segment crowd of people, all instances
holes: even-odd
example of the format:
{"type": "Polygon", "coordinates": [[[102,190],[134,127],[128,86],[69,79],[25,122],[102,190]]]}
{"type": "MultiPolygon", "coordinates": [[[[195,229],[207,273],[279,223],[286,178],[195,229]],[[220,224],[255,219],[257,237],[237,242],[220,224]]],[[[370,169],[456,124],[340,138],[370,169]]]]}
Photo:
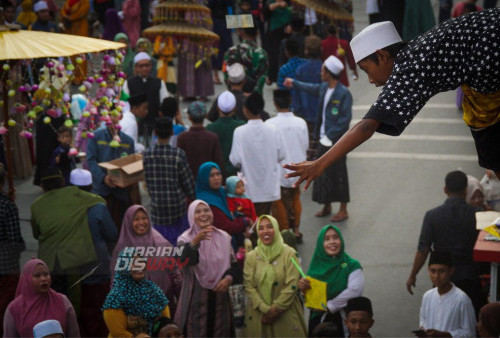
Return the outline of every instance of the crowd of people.
{"type": "MultiPolygon", "coordinates": [[[[139,337],[264,337],[369,337],[375,319],[371,301],[364,293],[365,278],[361,262],[347,254],[341,227],[329,224],[320,229],[307,273],[302,272],[298,247],[303,241],[300,225],[302,211],[300,182],[314,178],[312,200],[322,206],[315,217],[330,217],[328,224],[348,220],[349,186],[346,154],[377,131],[399,135],[429,97],[442,90],[456,88],[462,80],[439,78],[431,89],[418,84],[430,80],[424,71],[403,89],[402,80],[420,66],[408,61],[423,49],[430,38],[438,39],[443,29],[462,28],[477,19],[493,25],[500,15],[497,9],[466,16],[461,15],[482,10],[472,1],[459,2],[452,13],[455,18],[417,38],[435,23],[413,27],[415,9],[429,2],[406,0],[406,11],[393,1],[367,1],[367,13],[373,23],[352,40],[352,26],[346,22],[324,26],[311,9],[293,11],[289,1],[208,1],[215,31],[221,38],[218,54],[212,60],[214,83],[223,82],[228,87],[207,107],[210,90],[195,91],[178,68],[179,84],[168,74],[176,53],[168,41],[141,38],[141,31],[150,24],[150,8],[147,0],[99,1],[68,0],[62,7],[52,0],[24,1],[19,5],[3,0],[5,19],[26,29],[96,36],[126,43],[122,67],[127,77],[116,103],[124,109],[93,133],[80,150],[87,154],[80,164],[71,152],[74,130],[61,122],[37,136],[37,174],[34,181],[44,192],[31,206],[32,235],[38,242],[38,254],[20,269],[19,256],[26,246],[21,234],[17,206],[2,192],[0,196],[0,312],[3,317],[1,331],[5,337],[46,336],[139,337]],[[357,128],[349,130],[353,101],[348,79],[357,80],[359,66],[375,85],[389,84],[357,128]],[[100,163],[142,153],[145,181],[122,186],[100,163]],[[240,42],[234,44],[223,18],[237,5],[236,13],[253,15],[255,27],[236,30],[240,42]],[[319,285],[325,286],[322,308],[310,308],[308,321],[303,306],[319,285]],[[262,90],[273,83],[273,113],[266,112],[262,90]],[[188,102],[189,129],[183,119],[179,106],[180,95],[188,102]],[[150,196],[150,205],[141,205],[141,189],[150,196]],[[399,118],[388,113],[401,107],[405,103],[399,118]],[[401,97],[404,90],[422,94],[409,97],[401,97]],[[332,203],[339,202],[339,210],[332,215],[332,203]],[[94,13],[96,21],[88,25],[89,13],[94,13]],[[404,43],[400,35],[416,40],[404,43]]],[[[498,80],[481,80],[470,87],[464,84],[464,111],[477,143],[480,163],[490,169],[481,180],[456,170],[445,177],[446,203],[425,213],[414,261],[406,286],[412,294],[418,273],[426,263],[433,288],[423,295],[418,336],[500,336],[500,303],[489,303],[482,287],[486,267],[473,261],[472,252],[477,236],[475,211],[500,210],[500,184],[495,150],[488,146],[495,132],[483,133],[481,128],[498,126],[498,118],[479,118],[472,97],[491,92],[498,80]]],[[[5,168],[0,164],[0,191],[5,183],[5,168]]],[[[341,1],[345,9],[352,12],[351,1],[341,1]]],[[[485,28],[481,36],[498,39],[485,28]]],[[[458,44],[446,53],[460,53],[458,44]]],[[[75,72],[76,84],[85,77],[75,72]]],[[[459,39],[445,37],[456,44],[459,39]]],[[[454,70],[446,68],[444,77],[454,70]]]]}

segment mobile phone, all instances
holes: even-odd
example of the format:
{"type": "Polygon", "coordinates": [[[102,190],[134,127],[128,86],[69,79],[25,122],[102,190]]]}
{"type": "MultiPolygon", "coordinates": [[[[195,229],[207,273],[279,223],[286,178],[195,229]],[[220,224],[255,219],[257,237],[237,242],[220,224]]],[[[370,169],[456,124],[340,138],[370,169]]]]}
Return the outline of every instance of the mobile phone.
{"type": "Polygon", "coordinates": [[[421,329],[416,330],[410,331],[413,333],[417,335],[418,336],[423,336],[425,333],[425,331],[421,329]]]}

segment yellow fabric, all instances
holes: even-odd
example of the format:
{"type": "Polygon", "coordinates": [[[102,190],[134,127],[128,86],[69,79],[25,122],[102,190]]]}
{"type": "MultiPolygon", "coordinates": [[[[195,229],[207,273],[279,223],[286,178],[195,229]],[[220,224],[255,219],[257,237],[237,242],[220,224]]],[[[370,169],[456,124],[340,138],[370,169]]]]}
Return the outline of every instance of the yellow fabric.
{"type": "Polygon", "coordinates": [[[463,111],[463,119],[466,124],[472,128],[486,128],[500,121],[500,90],[494,93],[488,94],[482,94],[472,89],[466,85],[462,85],[462,89],[464,93],[464,98],[462,103],[463,111]]]}
{"type": "Polygon", "coordinates": [[[120,309],[108,309],[103,311],[104,320],[109,331],[108,338],[117,337],[133,337],[132,333],[127,330],[127,317],[124,311],[120,309]]]}
{"type": "MultiPolygon", "coordinates": [[[[133,334],[127,330],[127,317],[124,311],[120,309],[108,309],[103,311],[104,320],[109,331],[108,338],[121,337],[133,337],[133,334]]],[[[161,315],[162,317],[171,318],[170,310],[167,304],[161,315]]]]}
{"type": "Polygon", "coordinates": [[[154,54],[156,55],[158,60],[157,67],[157,77],[168,83],[176,83],[175,69],[173,67],[169,67],[168,62],[172,61],[175,54],[175,47],[173,43],[173,39],[170,37],[157,36],[154,43],[153,50],[154,54]]]}
{"type": "Polygon", "coordinates": [[[27,27],[28,27],[34,23],[37,19],[37,17],[33,10],[33,2],[30,0],[24,0],[21,4],[22,10],[19,14],[16,19],[17,22],[27,27]]]}
{"type": "Polygon", "coordinates": [[[79,0],[77,3],[70,7],[69,5],[69,1],[66,2],[60,12],[63,19],[70,22],[70,27],[67,27],[65,33],[75,35],[84,36],[88,36],[88,22],[87,17],[90,10],[90,5],[89,0],[79,0]]]}

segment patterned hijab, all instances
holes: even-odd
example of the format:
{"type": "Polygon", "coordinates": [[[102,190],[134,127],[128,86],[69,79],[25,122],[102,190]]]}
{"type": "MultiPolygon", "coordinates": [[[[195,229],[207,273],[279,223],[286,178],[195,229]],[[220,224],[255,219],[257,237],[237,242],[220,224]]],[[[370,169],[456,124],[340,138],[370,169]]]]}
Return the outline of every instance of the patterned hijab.
{"type": "MultiPolygon", "coordinates": [[[[199,260],[198,264],[194,266],[194,273],[200,285],[206,289],[213,289],[221,279],[226,271],[231,267],[231,254],[232,250],[231,241],[231,237],[224,231],[214,227],[211,240],[202,240],[198,249],[199,255],[199,260]]],[[[198,205],[203,204],[209,207],[207,203],[201,200],[195,200],[190,205],[188,211],[188,217],[190,228],[180,235],[177,242],[187,243],[191,242],[202,229],[195,223],[195,210],[198,205]]]]}
{"type": "Polygon", "coordinates": [[[64,296],[50,288],[45,293],[41,294],[37,293],[32,284],[32,279],[35,268],[40,264],[49,270],[45,262],[39,259],[30,259],[24,266],[23,270],[18,283],[15,298],[10,304],[8,308],[14,318],[17,331],[20,337],[33,337],[33,327],[38,323],[50,319],[54,319],[59,321],[64,332],[66,331],[66,309],[63,298],[64,296]]]}
{"type": "MultiPolygon", "coordinates": [[[[171,243],[166,240],[159,232],[152,228],[152,224],[147,211],[142,205],[132,205],[126,212],[123,221],[118,241],[113,252],[110,269],[112,273],[114,272],[118,257],[121,251],[126,247],[153,247],[157,248],[162,247],[173,247],[171,243]],[[138,210],[144,211],[148,217],[149,223],[149,229],[145,235],[138,236],[133,229],[133,221],[138,210]]],[[[173,282],[172,277],[167,268],[162,271],[146,271],[146,279],[152,281],[162,289],[166,293],[169,291],[173,282]]]]}
{"type": "MultiPolygon", "coordinates": [[[[111,309],[120,309],[124,311],[126,315],[141,316],[148,321],[149,327],[151,328],[155,319],[161,314],[169,302],[160,287],[151,281],[144,278],[138,281],[134,280],[131,275],[130,271],[118,271],[115,275],[113,285],[103,305],[102,310],[111,309]]],[[[132,254],[126,254],[123,250],[119,256],[131,258],[132,254]]]]}
{"type": "Polygon", "coordinates": [[[232,220],[233,218],[229,210],[224,190],[222,187],[216,190],[211,188],[209,183],[210,173],[213,168],[217,168],[220,172],[220,167],[216,163],[212,162],[204,162],[200,167],[196,179],[196,198],[204,201],[210,205],[216,207],[222,211],[228,218],[232,220]]]}
{"type": "Polygon", "coordinates": [[[350,257],[345,251],[345,245],[344,240],[340,231],[336,226],[330,225],[326,225],[320,232],[318,237],[316,246],[310,265],[308,273],[309,276],[327,283],[327,296],[329,300],[335,297],[341,292],[347,288],[348,278],[351,272],[361,268],[360,262],[350,257]],[[334,229],[340,238],[342,248],[339,254],[333,257],[328,255],[324,248],[325,233],[330,229],[334,229]]]}
{"type": "Polygon", "coordinates": [[[264,245],[259,237],[257,242],[257,246],[256,250],[258,255],[263,259],[265,265],[263,268],[263,272],[259,282],[259,292],[266,304],[271,305],[272,300],[271,299],[272,288],[275,278],[274,269],[272,265],[273,261],[282,253],[285,245],[279,229],[278,221],[273,217],[269,215],[261,215],[258,219],[256,229],[258,229],[263,218],[267,218],[273,227],[274,231],[274,237],[273,242],[269,245],[264,245]]]}

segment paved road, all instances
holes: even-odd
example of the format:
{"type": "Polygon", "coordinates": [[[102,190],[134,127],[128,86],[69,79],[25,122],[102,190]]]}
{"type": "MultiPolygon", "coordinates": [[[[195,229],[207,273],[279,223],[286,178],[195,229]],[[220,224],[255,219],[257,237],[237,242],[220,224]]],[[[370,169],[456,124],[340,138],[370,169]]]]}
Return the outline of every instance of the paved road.
{"type": "MultiPolygon", "coordinates": [[[[407,293],[405,285],[415,251],[422,220],[426,210],[438,205],[444,201],[443,185],[445,173],[459,168],[480,178],[484,172],[478,165],[473,142],[469,132],[454,104],[454,91],[437,95],[428,103],[402,136],[395,138],[378,135],[350,155],[347,162],[350,181],[351,202],[348,207],[350,218],[340,224],[346,242],[347,252],[360,261],[364,269],[366,282],[364,295],[373,300],[375,323],[371,334],[375,336],[411,336],[411,330],[418,328],[418,315],[422,295],[431,285],[424,270],[418,275],[416,293],[412,296],[407,293]]],[[[311,189],[302,194],[303,208],[301,228],[304,235],[304,242],[299,249],[306,270],[314,249],[317,233],[329,221],[313,217],[319,206],[311,201],[311,189]]],[[[354,98],[353,120],[362,118],[379,93],[379,89],[369,84],[365,75],[361,71],[359,80],[353,83],[350,88],[354,98]]],[[[41,189],[33,186],[30,180],[16,182],[17,195],[21,218],[30,219],[29,208],[34,199],[41,195],[41,189]]],[[[23,262],[36,252],[37,244],[32,237],[29,223],[23,221],[22,230],[28,249],[23,255],[23,262]]],[[[368,24],[364,12],[364,1],[354,1],[356,31],[360,30],[368,24]]],[[[265,87],[266,109],[272,113],[272,87],[265,87]]],[[[148,197],[143,194],[144,203],[148,204],[148,197]]],[[[223,87],[219,85],[216,92],[222,91],[223,87]]]]}

